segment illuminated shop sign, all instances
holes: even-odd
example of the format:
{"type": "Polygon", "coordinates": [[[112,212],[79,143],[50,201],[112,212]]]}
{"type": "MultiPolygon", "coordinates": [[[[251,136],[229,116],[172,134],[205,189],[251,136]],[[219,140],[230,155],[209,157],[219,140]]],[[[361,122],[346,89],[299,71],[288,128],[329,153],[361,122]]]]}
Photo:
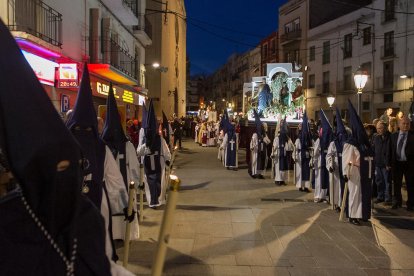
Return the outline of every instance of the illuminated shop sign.
{"type": "MultiPolygon", "coordinates": [[[[121,100],[126,103],[137,105],[139,104],[139,97],[141,96],[131,91],[115,85],[113,85],[113,89],[115,98],[119,100],[121,100]]],[[[102,81],[94,81],[92,80],[91,84],[93,95],[101,97],[107,97],[110,87],[109,83],[105,83],[102,81]]]]}
{"type": "Polygon", "coordinates": [[[59,65],[59,64],[46,59],[35,55],[25,51],[21,51],[35,73],[40,82],[47,85],[54,86],[55,80],[55,68],[60,66],[59,65]]]}
{"type": "Polygon", "coordinates": [[[59,88],[78,88],[78,68],[76,63],[63,63],[59,64],[59,74],[58,72],[59,78],[57,84],[58,89],[59,88]]]}

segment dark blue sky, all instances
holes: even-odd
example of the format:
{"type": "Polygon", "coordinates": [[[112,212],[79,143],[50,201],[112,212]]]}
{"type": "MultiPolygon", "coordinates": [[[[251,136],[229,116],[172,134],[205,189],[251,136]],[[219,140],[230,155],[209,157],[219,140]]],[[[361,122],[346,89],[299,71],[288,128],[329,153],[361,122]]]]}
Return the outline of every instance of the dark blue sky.
{"type": "Polygon", "coordinates": [[[226,62],[228,57],[234,53],[242,53],[252,48],[259,43],[261,39],[265,37],[278,28],[278,7],[288,1],[285,0],[189,0],[185,2],[187,15],[187,56],[189,57],[191,65],[191,75],[202,73],[208,74],[213,72],[226,62]]]}

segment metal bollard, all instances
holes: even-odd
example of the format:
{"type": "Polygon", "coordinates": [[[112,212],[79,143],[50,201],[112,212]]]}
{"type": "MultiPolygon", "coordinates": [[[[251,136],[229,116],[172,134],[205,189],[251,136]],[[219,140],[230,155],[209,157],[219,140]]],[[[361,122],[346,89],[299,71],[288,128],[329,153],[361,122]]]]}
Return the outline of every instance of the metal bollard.
{"type": "Polygon", "coordinates": [[[167,249],[167,246],[169,242],[170,235],[172,224],[173,216],[176,206],[177,197],[180,184],[180,181],[176,175],[170,175],[170,189],[166,206],[164,213],[159,235],[158,241],[157,252],[155,256],[152,273],[152,276],[158,276],[162,275],[167,249]]]}

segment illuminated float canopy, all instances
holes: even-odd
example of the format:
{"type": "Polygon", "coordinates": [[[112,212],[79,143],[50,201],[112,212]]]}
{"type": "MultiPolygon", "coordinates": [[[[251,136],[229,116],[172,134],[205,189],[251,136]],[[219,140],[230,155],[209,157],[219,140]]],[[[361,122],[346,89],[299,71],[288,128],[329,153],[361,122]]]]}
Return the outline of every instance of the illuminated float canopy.
{"type": "Polygon", "coordinates": [[[304,98],[302,86],[303,77],[301,72],[294,72],[291,63],[272,63],[267,65],[267,76],[253,77],[251,83],[245,83],[243,89],[243,113],[247,113],[248,121],[254,121],[253,114],[253,108],[258,111],[262,121],[272,122],[276,122],[286,117],[286,122],[301,122],[304,109],[304,98]]]}

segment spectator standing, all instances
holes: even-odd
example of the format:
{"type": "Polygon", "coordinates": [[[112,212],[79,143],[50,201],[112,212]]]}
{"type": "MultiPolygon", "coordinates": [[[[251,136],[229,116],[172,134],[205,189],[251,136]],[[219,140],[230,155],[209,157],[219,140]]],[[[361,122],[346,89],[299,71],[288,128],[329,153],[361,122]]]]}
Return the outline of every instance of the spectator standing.
{"type": "Polygon", "coordinates": [[[176,117],[172,125],[173,130],[174,134],[174,148],[176,145],[178,140],[178,145],[180,150],[182,147],[182,137],[183,125],[179,118],[176,117]]]}
{"type": "Polygon", "coordinates": [[[390,107],[385,110],[383,115],[381,115],[380,120],[384,122],[387,125],[389,125],[391,116],[393,112],[393,109],[390,107]]]}
{"type": "Polygon", "coordinates": [[[403,176],[405,177],[407,189],[407,210],[412,212],[414,205],[414,172],[412,168],[414,168],[414,133],[409,132],[410,126],[410,121],[407,117],[403,117],[399,122],[400,129],[398,132],[391,134],[389,146],[389,152],[387,160],[387,168],[392,170],[393,184],[393,203],[392,208],[395,209],[402,206],[402,200],[401,189],[403,176]]]}
{"type": "Polygon", "coordinates": [[[373,140],[374,150],[375,176],[375,181],[377,188],[377,197],[374,203],[384,202],[388,205],[390,205],[392,201],[390,191],[389,171],[386,167],[386,161],[388,153],[389,142],[390,138],[390,134],[387,130],[385,123],[381,121],[379,121],[376,126],[377,132],[374,136],[373,140]]]}

